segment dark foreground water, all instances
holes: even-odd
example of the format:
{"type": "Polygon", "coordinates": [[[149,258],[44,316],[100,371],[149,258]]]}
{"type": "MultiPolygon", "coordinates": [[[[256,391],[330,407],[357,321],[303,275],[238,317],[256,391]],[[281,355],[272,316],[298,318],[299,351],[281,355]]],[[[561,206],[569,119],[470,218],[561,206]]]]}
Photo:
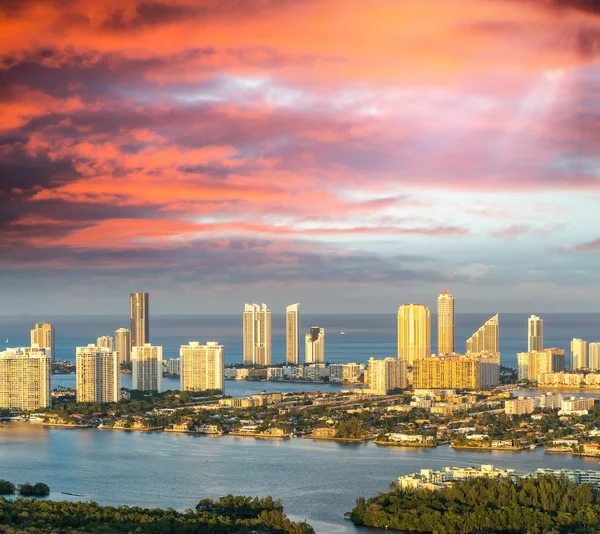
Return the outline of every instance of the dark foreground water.
{"type": "Polygon", "coordinates": [[[446,446],[430,449],[408,449],[379,447],[371,443],[356,445],[298,439],[283,441],[228,437],[217,438],[161,433],[145,433],[88,429],[48,429],[35,424],[13,423],[7,427],[0,427],[0,477],[17,483],[43,481],[51,486],[53,500],[75,499],[60,492],[82,494],[84,499],[107,505],[127,504],[148,507],[172,507],[179,510],[195,506],[202,497],[216,497],[227,494],[272,495],[283,500],[286,511],[294,519],[307,519],[319,533],[356,533],[362,531],[343,519],[344,512],[350,510],[358,496],[372,496],[387,490],[389,483],[397,477],[426,467],[463,466],[491,463],[501,467],[512,467],[522,471],[532,471],[540,467],[597,469],[599,461],[544,453],[541,449],[519,453],[455,451],[446,446]]]}
{"type": "MultiPolygon", "coordinates": [[[[366,362],[371,355],[377,358],[397,355],[397,321],[395,313],[388,314],[322,315],[300,315],[300,331],[305,332],[310,326],[322,326],[326,332],[325,342],[326,360],[330,362],[366,362]]],[[[242,363],[242,315],[203,315],[163,316],[152,314],[150,320],[150,338],[153,344],[163,346],[164,359],[178,357],[180,345],[193,341],[218,341],[225,346],[225,363],[242,363]]],[[[35,322],[49,321],[56,327],[56,359],[75,361],[75,347],[94,343],[99,335],[114,335],[115,328],[129,327],[129,316],[45,316],[21,315],[12,317],[0,315],[0,348],[6,346],[14,347],[29,345],[29,332],[35,322]]],[[[544,314],[542,310],[531,310],[544,318],[545,346],[565,348],[569,354],[570,340],[576,337],[589,341],[600,341],[600,314],[544,314]]],[[[527,319],[530,313],[502,313],[500,317],[500,344],[502,365],[516,367],[516,353],[527,349],[527,319]]],[[[465,352],[465,341],[487,320],[496,313],[457,314],[455,321],[456,352],[465,352]]],[[[285,361],[285,328],[284,315],[274,314],[272,320],[273,363],[285,361]]],[[[432,351],[437,351],[437,317],[432,315],[432,351]]],[[[304,356],[301,342],[301,361],[304,356]]]]}

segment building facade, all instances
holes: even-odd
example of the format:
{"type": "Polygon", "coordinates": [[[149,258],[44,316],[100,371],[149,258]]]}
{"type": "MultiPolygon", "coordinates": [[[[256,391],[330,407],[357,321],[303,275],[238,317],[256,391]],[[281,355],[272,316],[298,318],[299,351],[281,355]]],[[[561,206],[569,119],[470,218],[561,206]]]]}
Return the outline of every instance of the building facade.
{"type": "Polygon", "coordinates": [[[528,352],[535,352],[544,350],[543,341],[543,320],[535,315],[531,315],[528,320],[528,352]]]}
{"type": "Polygon", "coordinates": [[[564,350],[556,348],[550,348],[540,351],[525,352],[517,354],[518,373],[518,380],[526,380],[537,381],[540,374],[551,373],[557,373],[564,370],[565,354],[564,350]]]}
{"type": "Polygon", "coordinates": [[[421,304],[406,304],[399,307],[397,319],[398,319],[398,359],[405,360],[408,366],[412,366],[415,361],[427,358],[431,355],[431,325],[430,312],[428,308],[421,304]]]}
{"type": "Polygon", "coordinates": [[[180,365],[181,369],[180,380],[180,387],[181,391],[200,391],[218,389],[223,391],[224,387],[224,347],[217,342],[207,342],[204,346],[197,342],[191,342],[187,345],[180,346],[180,365]]]}
{"type": "Polygon", "coordinates": [[[272,350],[271,337],[271,312],[264,303],[261,307],[257,304],[245,304],[243,316],[243,360],[245,365],[270,365],[272,361],[271,350],[272,350]]]}
{"type": "Polygon", "coordinates": [[[299,365],[299,302],[286,307],[286,363],[289,365],[299,365]]]}
{"type": "Polygon", "coordinates": [[[589,344],[589,370],[600,370],[600,342],[593,342],[589,344]]]}
{"type": "Polygon", "coordinates": [[[86,347],[76,347],[76,397],[78,402],[95,402],[99,403],[118,402],[120,398],[120,378],[119,357],[117,352],[111,351],[107,348],[91,344],[86,347]]]}
{"type": "Polygon", "coordinates": [[[147,342],[144,346],[133,346],[131,358],[132,366],[132,389],[144,391],[162,391],[162,353],[163,351],[161,346],[154,346],[147,342]]]}
{"type": "Polygon", "coordinates": [[[55,349],[55,330],[52,324],[46,323],[41,324],[36,324],[34,328],[31,331],[30,339],[32,347],[37,347],[46,349],[45,354],[51,357],[51,360],[54,362],[56,358],[55,349]]]}
{"type": "Polygon", "coordinates": [[[305,335],[305,364],[325,364],[325,338],[324,340],[325,333],[324,329],[319,327],[311,327],[305,335]]]}
{"type": "Polygon", "coordinates": [[[377,360],[371,357],[368,363],[368,385],[369,389],[372,393],[384,395],[396,388],[406,388],[408,384],[407,377],[407,361],[393,358],[386,358],[382,360],[377,360]]]}
{"type": "Polygon", "coordinates": [[[442,291],[438,297],[437,303],[438,333],[438,355],[451,354],[455,352],[454,341],[455,334],[454,323],[454,297],[449,291],[442,291]]]}
{"type": "Polygon", "coordinates": [[[416,361],[413,367],[413,387],[416,389],[467,389],[476,390],[481,388],[481,362],[476,359],[459,355],[452,355],[441,357],[432,357],[422,360],[416,361]]]}
{"type": "Polygon", "coordinates": [[[581,339],[575,338],[571,341],[571,370],[585,369],[588,367],[587,358],[587,342],[581,339]]]}
{"type": "Polygon", "coordinates": [[[466,354],[468,355],[474,353],[488,353],[492,355],[496,354],[499,358],[500,353],[499,346],[499,316],[497,315],[491,318],[474,333],[466,342],[466,354]]]}
{"type": "Polygon", "coordinates": [[[119,355],[120,363],[125,364],[129,364],[131,357],[131,330],[124,328],[120,328],[115,331],[115,348],[119,355]]]}
{"type": "Polygon", "coordinates": [[[149,294],[144,292],[130,293],[130,321],[131,343],[131,347],[142,346],[150,342],[149,331],[149,294]]]}
{"type": "Polygon", "coordinates": [[[105,348],[109,349],[110,353],[115,351],[115,342],[113,337],[111,336],[101,336],[97,338],[96,345],[98,347],[105,348]]]}
{"type": "Polygon", "coordinates": [[[29,347],[27,348],[9,348],[0,353],[0,408],[12,411],[34,411],[40,408],[50,407],[52,402],[51,387],[51,366],[52,362],[51,349],[29,347]]]}

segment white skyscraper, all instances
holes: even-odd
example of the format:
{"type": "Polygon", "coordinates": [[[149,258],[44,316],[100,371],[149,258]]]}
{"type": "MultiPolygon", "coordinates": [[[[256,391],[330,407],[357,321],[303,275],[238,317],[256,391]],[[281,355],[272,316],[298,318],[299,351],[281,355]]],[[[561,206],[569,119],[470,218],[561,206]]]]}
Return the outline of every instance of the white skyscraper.
{"type": "Polygon", "coordinates": [[[162,358],[163,346],[154,346],[149,343],[147,343],[142,346],[136,346],[132,347],[131,361],[132,363],[132,389],[144,391],[162,391],[162,377],[163,371],[162,358]]]}
{"type": "Polygon", "coordinates": [[[491,355],[496,355],[499,359],[499,316],[495,315],[480,327],[466,342],[466,351],[467,355],[485,353],[491,355]]]}
{"type": "Polygon", "coordinates": [[[97,338],[96,347],[106,348],[110,350],[110,352],[114,352],[115,351],[115,347],[114,338],[111,336],[101,336],[97,338]]]}
{"type": "Polygon", "coordinates": [[[531,315],[528,321],[528,352],[541,351],[543,350],[543,320],[535,315],[531,315]]]}
{"type": "Polygon", "coordinates": [[[120,328],[115,331],[115,349],[119,354],[119,358],[121,363],[129,363],[131,356],[131,330],[124,328],[120,328]]]}
{"type": "Polygon", "coordinates": [[[51,374],[51,349],[31,347],[24,348],[9,348],[0,353],[0,409],[5,409],[13,411],[31,411],[51,406],[52,399],[50,378],[51,374]]]}
{"type": "Polygon", "coordinates": [[[368,369],[367,373],[369,390],[376,394],[384,395],[396,388],[406,388],[408,384],[407,379],[407,361],[403,359],[399,359],[389,357],[382,360],[375,360],[372,356],[368,363],[368,369]]]}
{"type": "Polygon", "coordinates": [[[51,324],[47,323],[37,324],[31,331],[30,340],[31,338],[31,346],[47,349],[45,354],[51,357],[52,361],[56,361],[55,346],[55,329],[51,324]]]}
{"type": "Polygon", "coordinates": [[[76,397],[78,402],[95,402],[99,403],[118,402],[120,398],[120,375],[118,354],[105,347],[99,347],[91,343],[86,347],[76,347],[76,397]]]}
{"type": "Polygon", "coordinates": [[[243,361],[245,365],[271,365],[271,312],[264,303],[261,307],[257,304],[245,304],[243,316],[243,361]]]}
{"type": "Polygon", "coordinates": [[[325,332],[323,328],[315,327],[311,327],[306,334],[305,339],[305,364],[320,364],[325,363],[325,351],[324,340],[325,332]]]}
{"type": "Polygon", "coordinates": [[[199,391],[217,389],[223,390],[224,386],[223,374],[224,362],[224,353],[223,346],[216,342],[209,342],[205,345],[202,345],[198,342],[191,342],[187,345],[180,346],[180,387],[181,391],[199,391]]]}
{"type": "Polygon", "coordinates": [[[299,365],[299,304],[297,303],[286,307],[286,363],[289,365],[299,365]]]}
{"type": "Polygon", "coordinates": [[[451,354],[455,352],[454,345],[454,298],[452,294],[447,291],[442,291],[438,297],[437,303],[438,317],[438,355],[451,354]]]}
{"type": "Polygon", "coordinates": [[[572,370],[582,369],[587,368],[587,342],[581,339],[574,338],[571,343],[571,366],[572,370]]]}
{"type": "Polygon", "coordinates": [[[600,342],[590,342],[589,345],[589,369],[593,371],[600,370],[600,342]]]}

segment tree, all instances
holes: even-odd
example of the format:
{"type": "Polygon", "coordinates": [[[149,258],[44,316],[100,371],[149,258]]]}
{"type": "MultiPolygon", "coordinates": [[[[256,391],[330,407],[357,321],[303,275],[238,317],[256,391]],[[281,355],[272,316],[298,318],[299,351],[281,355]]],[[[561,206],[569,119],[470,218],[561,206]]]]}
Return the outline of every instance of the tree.
{"type": "Polygon", "coordinates": [[[0,479],[0,495],[6,495],[15,493],[16,489],[16,485],[11,482],[6,480],[0,479]]]}

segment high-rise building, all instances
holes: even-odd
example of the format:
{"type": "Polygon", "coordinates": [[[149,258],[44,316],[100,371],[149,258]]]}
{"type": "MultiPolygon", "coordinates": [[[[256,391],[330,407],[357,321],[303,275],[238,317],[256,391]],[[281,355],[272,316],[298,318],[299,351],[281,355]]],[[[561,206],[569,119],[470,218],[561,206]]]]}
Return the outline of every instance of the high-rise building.
{"type": "Polygon", "coordinates": [[[474,333],[466,342],[466,354],[469,355],[473,353],[482,353],[497,354],[499,359],[499,316],[497,315],[491,318],[474,333]]]}
{"type": "Polygon", "coordinates": [[[98,347],[105,348],[109,349],[110,353],[115,351],[115,342],[113,337],[111,336],[101,336],[97,338],[96,346],[98,347]]]}
{"type": "Polygon", "coordinates": [[[51,406],[52,399],[51,392],[51,349],[29,347],[25,348],[9,348],[0,353],[0,408],[15,411],[31,411],[51,406]]]}
{"type": "Polygon", "coordinates": [[[600,370],[600,342],[590,342],[589,345],[589,369],[593,371],[600,370]]]}
{"type": "Polygon", "coordinates": [[[421,304],[406,304],[399,307],[398,314],[398,359],[406,360],[408,366],[412,366],[414,361],[426,358],[431,355],[431,350],[430,313],[428,308],[421,304]]]}
{"type": "Polygon", "coordinates": [[[438,323],[438,355],[450,354],[454,353],[454,297],[449,291],[442,291],[438,297],[437,303],[438,323]]]}
{"type": "Polygon", "coordinates": [[[543,320],[535,315],[531,315],[528,320],[528,352],[541,351],[544,349],[543,344],[543,320]]]}
{"type": "Polygon", "coordinates": [[[163,350],[162,346],[154,346],[149,343],[147,343],[142,346],[136,346],[132,347],[131,359],[132,365],[132,390],[155,391],[161,392],[162,388],[162,373],[163,375],[162,354],[163,350]]]}
{"type": "Polygon", "coordinates": [[[216,342],[209,342],[205,345],[202,345],[198,342],[191,342],[187,345],[180,346],[180,384],[181,391],[202,391],[206,390],[219,389],[223,391],[224,387],[224,353],[223,346],[216,342]]]}
{"type": "Polygon", "coordinates": [[[556,348],[550,348],[540,351],[536,351],[517,353],[518,375],[518,380],[526,380],[537,381],[540,374],[549,373],[554,373],[563,371],[565,367],[565,350],[556,348]]]}
{"type": "Polygon", "coordinates": [[[581,339],[575,338],[571,342],[571,369],[574,370],[580,369],[584,369],[588,367],[587,362],[587,342],[581,339]]]}
{"type": "Polygon", "coordinates": [[[372,357],[368,360],[368,366],[367,377],[369,390],[374,393],[384,395],[396,388],[406,388],[408,384],[407,379],[407,360],[399,359],[389,357],[382,360],[377,360],[372,357]]]}
{"type": "Polygon", "coordinates": [[[131,355],[131,330],[124,328],[120,328],[115,331],[115,346],[116,350],[119,354],[120,363],[129,363],[131,355]]]}
{"type": "Polygon", "coordinates": [[[245,304],[243,316],[243,361],[245,365],[271,365],[271,312],[264,303],[261,307],[257,304],[245,304]]]}
{"type": "Polygon", "coordinates": [[[120,398],[120,374],[118,353],[104,347],[99,347],[91,343],[86,347],[76,347],[76,397],[78,402],[95,402],[99,403],[118,402],[120,398]]]}
{"type": "Polygon", "coordinates": [[[149,333],[149,294],[142,292],[130,293],[130,321],[131,343],[131,347],[142,346],[150,342],[149,333]]]}
{"type": "Polygon", "coordinates": [[[455,354],[450,356],[438,356],[416,361],[413,367],[413,385],[414,389],[464,389],[477,390],[481,388],[481,380],[482,376],[481,361],[477,359],[455,354]]]}
{"type": "Polygon", "coordinates": [[[299,365],[299,304],[297,303],[286,307],[286,363],[289,365],[299,365]]]}
{"type": "Polygon", "coordinates": [[[306,334],[305,339],[305,364],[320,364],[325,363],[325,349],[324,340],[325,332],[323,328],[317,327],[311,327],[306,334]]]}
{"type": "Polygon", "coordinates": [[[46,355],[50,355],[52,361],[55,361],[56,357],[55,348],[55,329],[51,324],[47,323],[37,324],[31,331],[31,346],[47,349],[46,355]]]}

